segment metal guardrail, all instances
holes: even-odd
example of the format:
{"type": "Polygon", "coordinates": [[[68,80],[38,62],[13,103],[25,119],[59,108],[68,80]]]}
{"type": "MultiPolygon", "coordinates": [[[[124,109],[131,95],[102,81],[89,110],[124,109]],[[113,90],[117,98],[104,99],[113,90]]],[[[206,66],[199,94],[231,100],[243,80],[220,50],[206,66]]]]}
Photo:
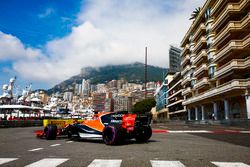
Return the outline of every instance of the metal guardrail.
{"type": "Polygon", "coordinates": [[[11,121],[7,120],[0,120],[0,128],[18,127],[26,127],[39,126],[43,126],[43,121],[41,120],[9,120],[11,121]]]}

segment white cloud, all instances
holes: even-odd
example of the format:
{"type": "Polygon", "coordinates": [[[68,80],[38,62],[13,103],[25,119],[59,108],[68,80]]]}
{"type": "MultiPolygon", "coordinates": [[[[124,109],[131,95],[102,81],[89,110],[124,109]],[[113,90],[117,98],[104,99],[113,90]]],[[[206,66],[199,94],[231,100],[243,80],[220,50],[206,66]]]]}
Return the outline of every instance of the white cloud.
{"type": "Polygon", "coordinates": [[[18,38],[11,35],[6,34],[0,31],[0,60],[7,60],[28,59],[35,59],[35,58],[40,56],[41,55],[41,51],[38,49],[31,48],[29,47],[25,47],[21,41],[18,38]]]}
{"type": "Polygon", "coordinates": [[[38,17],[42,19],[43,18],[44,18],[48,17],[54,13],[55,13],[55,10],[52,8],[46,8],[44,12],[39,14],[38,13],[38,17]]]}
{"type": "MultiPolygon", "coordinates": [[[[188,20],[193,10],[197,7],[202,5],[205,0],[193,0],[191,4],[189,0],[157,0],[153,1],[137,0],[126,0],[122,1],[110,0],[103,1],[97,0],[89,0],[83,7],[78,16],[78,20],[79,26],[73,27],[70,35],[59,39],[48,42],[45,47],[45,51],[48,55],[39,56],[35,59],[17,61],[14,65],[15,70],[28,79],[46,82],[52,85],[66,79],[71,76],[79,73],[81,67],[88,66],[99,66],[109,64],[114,64],[129,63],[137,61],[144,62],[144,47],[148,46],[148,62],[151,64],[166,67],[168,66],[168,49],[170,44],[179,44],[192,21],[188,20]]],[[[30,49],[33,54],[38,50],[30,49]]],[[[28,53],[29,49],[21,49],[28,53]]]]}

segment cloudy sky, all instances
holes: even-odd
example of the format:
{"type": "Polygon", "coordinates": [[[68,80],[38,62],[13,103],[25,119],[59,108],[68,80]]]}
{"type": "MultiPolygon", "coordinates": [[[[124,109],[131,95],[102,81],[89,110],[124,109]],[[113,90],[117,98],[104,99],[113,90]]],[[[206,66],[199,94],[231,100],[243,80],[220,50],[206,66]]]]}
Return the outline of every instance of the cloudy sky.
{"type": "Polygon", "coordinates": [[[109,64],[119,64],[132,63],[138,61],[143,63],[145,46],[148,46],[148,64],[164,67],[168,67],[168,50],[170,44],[179,45],[181,40],[191,24],[190,15],[195,8],[202,6],[205,0],[73,0],[22,0],[1,0],[0,7],[0,84],[8,83],[9,77],[14,76],[18,76],[17,84],[24,86],[33,83],[33,88],[50,88],[54,85],[74,75],[79,74],[81,68],[87,66],[92,66],[97,67],[109,64]]]}

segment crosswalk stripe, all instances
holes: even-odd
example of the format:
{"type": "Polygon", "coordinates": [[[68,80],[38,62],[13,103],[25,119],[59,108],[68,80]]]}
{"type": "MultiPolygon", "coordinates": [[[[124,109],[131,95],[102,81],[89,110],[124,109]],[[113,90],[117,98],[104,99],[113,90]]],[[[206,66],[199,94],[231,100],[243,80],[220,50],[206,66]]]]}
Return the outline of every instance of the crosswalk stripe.
{"type": "Polygon", "coordinates": [[[246,163],[236,162],[210,162],[219,167],[250,167],[250,165],[244,164],[246,163]]]}
{"type": "Polygon", "coordinates": [[[38,151],[44,149],[42,148],[38,148],[29,150],[27,150],[33,152],[34,151],[38,151]]]}
{"type": "Polygon", "coordinates": [[[58,146],[62,144],[52,144],[54,145],[49,145],[52,147],[58,146]]]}
{"type": "Polygon", "coordinates": [[[115,159],[111,160],[97,159],[93,160],[95,161],[92,161],[90,165],[87,166],[90,167],[120,167],[122,160],[113,160],[115,159]]]}
{"type": "Polygon", "coordinates": [[[37,161],[29,165],[25,166],[26,167],[55,167],[63,163],[69,159],[65,159],[55,158],[57,159],[50,158],[46,158],[44,159],[43,159],[39,161],[37,161]]]}
{"type": "Polygon", "coordinates": [[[150,160],[152,167],[185,167],[185,165],[184,165],[179,161],[171,161],[157,160],[150,160]]]}
{"type": "Polygon", "coordinates": [[[19,159],[17,158],[0,158],[0,165],[3,164],[13,161],[19,159]]]}

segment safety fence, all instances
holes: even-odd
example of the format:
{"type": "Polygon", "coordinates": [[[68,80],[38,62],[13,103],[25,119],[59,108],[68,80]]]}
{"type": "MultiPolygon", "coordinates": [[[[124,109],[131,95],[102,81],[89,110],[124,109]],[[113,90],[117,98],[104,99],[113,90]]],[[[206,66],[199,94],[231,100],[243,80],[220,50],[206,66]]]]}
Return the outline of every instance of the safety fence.
{"type": "Polygon", "coordinates": [[[41,126],[43,125],[43,121],[41,120],[0,120],[0,128],[18,127],[26,127],[37,126],[41,126]]]}

